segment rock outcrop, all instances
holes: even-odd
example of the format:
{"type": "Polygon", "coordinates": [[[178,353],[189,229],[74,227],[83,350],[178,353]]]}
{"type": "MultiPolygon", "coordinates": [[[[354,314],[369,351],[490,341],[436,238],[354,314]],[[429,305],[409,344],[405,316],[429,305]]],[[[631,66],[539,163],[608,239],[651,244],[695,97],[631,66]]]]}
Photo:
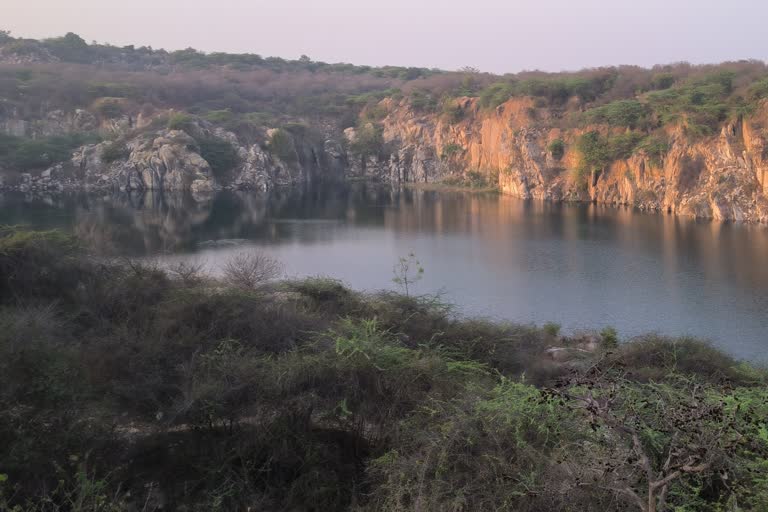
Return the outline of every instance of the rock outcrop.
{"type": "Polygon", "coordinates": [[[378,106],[385,114],[379,124],[346,129],[343,134],[322,136],[298,125],[287,135],[290,144],[277,154],[269,149],[269,140],[276,130],[265,128],[257,140],[244,141],[230,131],[200,119],[175,130],[154,127],[168,112],[103,119],[88,110],[52,111],[37,120],[24,120],[0,103],[0,132],[17,136],[38,137],[74,133],[97,132],[116,141],[85,145],[75,151],[71,160],[42,171],[4,176],[0,187],[23,190],[59,190],[71,188],[133,190],[189,190],[199,197],[221,188],[264,191],[274,187],[324,179],[363,178],[393,183],[429,183],[478,175],[504,193],[526,199],[598,202],[702,218],[768,223],[768,102],[763,102],[753,115],[725,124],[718,135],[693,140],[685,135],[682,125],[664,128],[666,149],[662,155],[648,155],[642,149],[587,174],[579,172],[581,156],[576,143],[585,132],[596,131],[605,137],[622,135],[623,130],[600,125],[567,128],[559,113],[538,107],[532,98],[514,98],[489,111],[481,108],[475,98],[459,98],[456,104],[461,119],[447,120],[444,115],[416,110],[406,100],[383,99],[378,106]],[[213,139],[231,145],[237,161],[225,170],[213,168],[199,142],[213,139]],[[360,136],[373,134],[380,138],[379,144],[358,144],[360,136]],[[553,154],[549,145],[556,140],[562,141],[562,154],[553,154]],[[125,146],[121,152],[110,151],[113,144],[125,146]]]}
{"type": "MultiPolygon", "coordinates": [[[[203,197],[218,189],[254,190],[264,192],[275,186],[291,185],[325,177],[343,176],[347,157],[338,141],[328,140],[321,145],[301,137],[291,137],[295,157],[285,162],[257,143],[244,143],[233,133],[203,121],[195,121],[183,129],[144,129],[128,126],[113,125],[117,140],[85,145],[75,150],[70,160],[38,172],[29,172],[8,176],[0,184],[1,188],[25,191],[58,191],[70,189],[136,191],[188,190],[196,197],[203,197]],[[200,145],[200,141],[216,140],[229,146],[234,155],[231,168],[218,170],[218,175],[206,159],[200,145]],[[113,145],[119,146],[119,151],[111,151],[113,145]]],[[[57,111],[46,117],[57,121],[51,125],[65,133],[78,131],[71,128],[75,120],[88,120],[84,114],[63,115],[57,111]]]]}
{"type": "MultiPolygon", "coordinates": [[[[350,174],[386,180],[397,183],[438,181],[469,172],[480,173],[504,193],[527,199],[589,201],[607,204],[623,205],[702,218],[768,223],[768,129],[768,103],[752,116],[723,126],[720,135],[692,141],[684,135],[682,127],[673,125],[665,130],[669,148],[663,157],[653,158],[640,151],[623,160],[618,160],[587,176],[579,174],[580,155],[576,148],[577,139],[586,132],[595,130],[606,136],[619,134],[623,131],[602,126],[560,129],[547,109],[537,108],[531,98],[513,98],[491,111],[480,109],[475,98],[463,98],[456,101],[463,118],[457,122],[447,122],[441,115],[417,112],[406,101],[384,100],[379,105],[388,113],[383,120],[382,138],[389,149],[388,155],[350,157],[350,174]],[[556,138],[564,141],[564,153],[559,159],[547,148],[556,138]]],[[[352,142],[357,135],[353,129],[344,134],[352,142]]]]}

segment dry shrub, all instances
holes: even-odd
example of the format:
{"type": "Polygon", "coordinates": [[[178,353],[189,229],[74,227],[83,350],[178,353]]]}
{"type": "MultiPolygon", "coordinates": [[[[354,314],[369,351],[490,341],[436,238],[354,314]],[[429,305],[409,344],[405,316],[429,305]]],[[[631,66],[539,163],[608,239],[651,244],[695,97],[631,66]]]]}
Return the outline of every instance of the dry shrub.
{"type": "Polygon", "coordinates": [[[256,251],[239,253],[235,256],[223,266],[224,282],[228,285],[236,288],[254,290],[269,281],[280,277],[283,273],[283,265],[278,261],[261,252],[256,251]]]}
{"type": "Polygon", "coordinates": [[[193,260],[188,261],[180,261],[168,266],[166,270],[170,276],[184,286],[196,286],[204,283],[207,276],[204,269],[205,265],[205,261],[193,260]]]}

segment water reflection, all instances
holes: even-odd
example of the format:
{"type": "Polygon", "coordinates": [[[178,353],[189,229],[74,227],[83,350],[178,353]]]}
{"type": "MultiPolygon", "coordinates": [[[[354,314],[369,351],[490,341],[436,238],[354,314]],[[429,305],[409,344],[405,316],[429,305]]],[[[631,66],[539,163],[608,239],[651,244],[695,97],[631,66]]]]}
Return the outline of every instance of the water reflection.
{"type": "Polygon", "coordinates": [[[203,259],[213,271],[244,246],[257,246],[283,260],[294,275],[326,274],[336,276],[359,288],[391,287],[391,267],[398,256],[414,250],[427,268],[421,292],[442,290],[466,311],[525,322],[558,321],[568,330],[613,325],[628,335],[654,330],[710,337],[742,357],[763,358],[768,324],[768,267],[762,263],[768,251],[768,230],[763,227],[706,222],[593,205],[571,205],[524,201],[502,196],[377,187],[362,185],[283,190],[267,195],[223,193],[202,204],[182,195],[158,194],[110,197],[78,195],[50,198],[0,195],[0,223],[69,228],[104,253],[203,259]]]}

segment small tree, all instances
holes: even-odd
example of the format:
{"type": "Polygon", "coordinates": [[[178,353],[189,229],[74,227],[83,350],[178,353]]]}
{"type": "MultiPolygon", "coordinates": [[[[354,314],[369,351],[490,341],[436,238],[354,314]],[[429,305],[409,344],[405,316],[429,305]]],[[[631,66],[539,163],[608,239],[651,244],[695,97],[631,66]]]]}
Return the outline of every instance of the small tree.
{"type": "Polygon", "coordinates": [[[266,282],[282,275],[283,269],[283,265],[278,261],[258,251],[239,253],[225,264],[223,268],[224,280],[225,284],[237,288],[249,290],[255,289],[266,282]]]}
{"type": "Polygon", "coordinates": [[[276,129],[270,136],[268,147],[272,154],[284,162],[290,163],[296,161],[298,157],[293,139],[289,133],[284,129],[276,129]]]}
{"type": "Polygon", "coordinates": [[[200,155],[208,162],[215,177],[219,179],[224,178],[228,172],[235,168],[239,164],[240,160],[237,152],[230,142],[214,137],[200,137],[196,139],[200,150],[200,155]]]}
{"type": "Polygon", "coordinates": [[[423,278],[424,269],[418,259],[416,259],[415,255],[412,251],[407,257],[400,257],[397,264],[393,268],[393,282],[402,288],[406,296],[409,296],[410,288],[423,278]]]}
{"type": "Polygon", "coordinates": [[[563,140],[558,138],[551,141],[547,148],[551,154],[554,159],[558,161],[562,159],[565,153],[565,144],[563,140]]]}

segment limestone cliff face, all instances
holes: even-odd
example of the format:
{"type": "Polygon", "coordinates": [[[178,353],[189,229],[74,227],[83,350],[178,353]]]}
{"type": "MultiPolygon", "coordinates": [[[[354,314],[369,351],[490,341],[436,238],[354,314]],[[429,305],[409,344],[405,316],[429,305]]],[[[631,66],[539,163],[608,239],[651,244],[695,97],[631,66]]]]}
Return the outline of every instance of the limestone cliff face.
{"type": "Polygon", "coordinates": [[[129,155],[127,159],[108,163],[104,161],[103,152],[109,142],[82,147],[73,157],[72,162],[76,173],[88,188],[116,188],[120,190],[190,190],[196,194],[211,192],[214,187],[214,181],[210,165],[195,150],[195,140],[182,130],[166,130],[148,139],[136,139],[129,142],[126,146],[129,155]]]}
{"type": "MultiPolygon", "coordinates": [[[[585,176],[578,172],[581,157],[576,148],[580,135],[595,129],[605,136],[621,134],[622,130],[601,126],[559,128],[568,124],[545,108],[537,108],[531,98],[514,98],[490,111],[481,109],[473,97],[456,100],[460,119],[414,110],[407,101],[388,98],[379,103],[386,115],[378,125],[386,148],[376,154],[355,154],[354,144],[360,134],[354,129],[320,139],[299,132],[290,136],[292,149],[280,159],[265,145],[243,140],[219,126],[198,119],[184,131],[153,128],[162,112],[147,117],[126,115],[107,120],[88,110],[50,111],[38,119],[26,120],[0,106],[0,133],[30,137],[95,132],[125,144],[125,153],[107,162],[104,156],[111,142],[79,147],[69,161],[38,172],[0,175],[0,187],[23,190],[60,190],[70,188],[131,191],[190,189],[197,197],[222,188],[264,191],[277,186],[345,176],[371,178],[393,183],[434,182],[480,174],[504,193],[527,199],[585,201],[626,205],[695,217],[768,223],[768,102],[764,102],[752,116],[724,125],[718,135],[693,141],[684,134],[681,127],[668,127],[665,135],[670,149],[661,157],[652,158],[641,151],[585,176]],[[213,138],[230,144],[238,157],[236,165],[223,174],[214,172],[196,141],[213,138]],[[555,138],[564,141],[564,153],[556,159],[548,148],[555,138]]],[[[273,130],[265,129],[261,140],[268,140],[273,130]]]]}
{"type": "MultiPolygon", "coordinates": [[[[77,189],[127,191],[189,190],[199,199],[219,188],[265,191],[273,187],[307,182],[321,177],[342,176],[346,167],[346,153],[338,142],[328,139],[323,145],[299,136],[290,136],[293,157],[285,162],[259,144],[243,142],[233,133],[204,121],[193,122],[183,130],[152,129],[149,120],[131,118],[112,120],[106,125],[87,112],[79,111],[66,114],[56,110],[44,119],[30,122],[7,119],[0,130],[12,135],[18,127],[19,135],[30,136],[58,135],[94,131],[111,133],[118,140],[85,145],[75,150],[70,161],[64,162],[45,170],[0,177],[0,188],[30,191],[77,189]],[[198,140],[216,140],[229,144],[236,155],[234,167],[215,173],[201,151],[198,140]],[[110,158],[106,156],[114,143],[124,146],[121,153],[110,158]],[[29,133],[32,125],[41,131],[29,133]]],[[[267,138],[272,130],[266,130],[267,138]]]]}
{"type": "MultiPolygon", "coordinates": [[[[515,97],[491,111],[480,110],[474,98],[458,99],[462,120],[448,123],[441,115],[417,113],[405,101],[383,100],[381,105],[388,112],[383,121],[383,140],[392,148],[389,158],[352,159],[351,172],[386,179],[393,182],[431,182],[473,171],[482,173],[504,193],[527,199],[594,201],[599,203],[629,205],[648,210],[660,210],[693,217],[768,223],[768,103],[752,116],[724,126],[718,136],[690,142],[679,127],[668,129],[669,151],[661,158],[651,158],[639,151],[628,159],[614,162],[600,171],[584,177],[578,174],[580,156],[575,148],[579,136],[590,130],[597,130],[606,135],[623,131],[599,126],[563,130],[555,127],[548,109],[536,108],[532,99],[515,97]],[[565,141],[565,153],[560,159],[555,159],[547,148],[555,138],[565,141]]],[[[346,132],[347,138],[354,137],[354,132],[346,132]]]]}

